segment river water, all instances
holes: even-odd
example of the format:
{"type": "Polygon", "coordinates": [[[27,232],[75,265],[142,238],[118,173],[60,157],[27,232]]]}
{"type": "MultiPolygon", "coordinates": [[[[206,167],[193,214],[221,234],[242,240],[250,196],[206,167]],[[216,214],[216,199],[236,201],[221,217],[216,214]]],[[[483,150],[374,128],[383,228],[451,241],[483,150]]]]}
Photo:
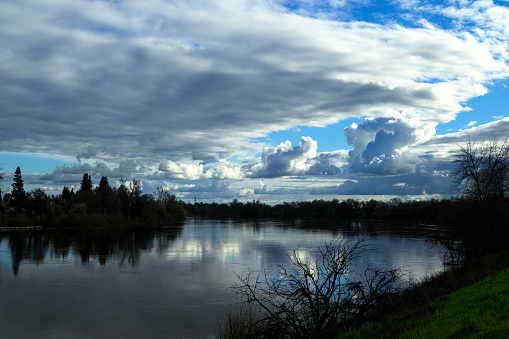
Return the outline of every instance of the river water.
{"type": "Polygon", "coordinates": [[[360,268],[383,260],[388,268],[403,268],[409,277],[417,278],[442,270],[441,251],[426,245],[426,240],[435,230],[431,227],[397,226],[390,223],[361,222],[335,223],[292,221],[248,221],[189,219],[185,223],[161,228],[135,229],[52,230],[0,232],[0,337],[5,338],[109,338],[113,337],[136,338],[212,338],[217,322],[237,299],[229,288],[237,280],[235,273],[240,274],[248,269],[260,270],[288,262],[287,255],[289,250],[299,248],[299,253],[309,259],[316,258],[320,247],[326,242],[339,238],[356,239],[363,236],[377,249],[365,254],[358,263],[360,268]]]}

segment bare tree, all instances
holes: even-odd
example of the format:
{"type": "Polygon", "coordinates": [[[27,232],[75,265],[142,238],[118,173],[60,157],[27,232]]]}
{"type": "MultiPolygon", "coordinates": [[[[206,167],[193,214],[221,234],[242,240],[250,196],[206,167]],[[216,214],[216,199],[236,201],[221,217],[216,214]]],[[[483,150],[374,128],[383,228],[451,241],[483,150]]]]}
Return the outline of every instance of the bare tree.
{"type": "Polygon", "coordinates": [[[499,227],[504,220],[503,211],[508,202],[509,192],[509,146],[508,139],[501,141],[494,139],[495,140],[484,141],[479,145],[469,139],[466,145],[462,147],[454,162],[456,167],[453,174],[455,182],[465,198],[475,202],[479,210],[482,222],[493,236],[496,228],[499,227]]]}
{"type": "Polygon", "coordinates": [[[495,140],[483,141],[478,147],[474,141],[469,140],[465,146],[460,146],[460,152],[456,155],[454,176],[455,182],[465,196],[476,201],[481,204],[488,202],[495,202],[509,195],[509,147],[508,140],[501,141],[495,140]]]}
{"type": "Polygon", "coordinates": [[[507,212],[509,204],[509,146],[508,139],[501,141],[495,139],[481,142],[478,146],[474,141],[468,140],[465,146],[461,146],[454,162],[455,168],[453,174],[456,185],[468,203],[461,213],[471,218],[462,227],[463,233],[473,247],[488,249],[495,245],[499,245],[507,233],[507,212]]]}
{"type": "Polygon", "coordinates": [[[373,249],[362,240],[348,241],[341,239],[327,243],[321,248],[319,257],[314,260],[303,258],[298,249],[289,253],[290,266],[279,265],[276,272],[265,271],[259,274],[251,270],[241,275],[237,275],[239,282],[232,287],[237,294],[246,298],[246,302],[252,304],[258,311],[254,321],[246,332],[252,338],[323,338],[337,333],[338,327],[353,319],[362,317],[369,313],[376,303],[388,295],[399,290],[402,271],[398,269],[389,270],[382,264],[371,266],[362,274],[355,274],[355,263],[363,254],[373,249]]]}

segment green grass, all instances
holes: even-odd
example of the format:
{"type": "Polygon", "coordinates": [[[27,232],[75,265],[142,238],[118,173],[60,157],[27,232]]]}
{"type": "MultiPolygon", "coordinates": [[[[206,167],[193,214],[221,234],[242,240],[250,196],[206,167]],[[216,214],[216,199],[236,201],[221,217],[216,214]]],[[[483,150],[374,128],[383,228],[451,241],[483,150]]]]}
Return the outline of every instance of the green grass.
{"type": "Polygon", "coordinates": [[[356,338],[393,337],[404,338],[504,338],[509,337],[509,268],[506,268],[469,286],[460,289],[446,296],[432,301],[423,306],[416,307],[412,314],[394,314],[381,321],[368,324],[347,333],[340,338],[356,338]]]}
{"type": "Polygon", "coordinates": [[[461,338],[465,337],[480,338],[500,338],[509,337],[509,269],[505,269],[494,276],[486,278],[468,287],[463,288],[451,294],[447,300],[443,301],[441,306],[428,322],[424,323],[412,330],[404,333],[401,337],[406,338],[461,338]]]}

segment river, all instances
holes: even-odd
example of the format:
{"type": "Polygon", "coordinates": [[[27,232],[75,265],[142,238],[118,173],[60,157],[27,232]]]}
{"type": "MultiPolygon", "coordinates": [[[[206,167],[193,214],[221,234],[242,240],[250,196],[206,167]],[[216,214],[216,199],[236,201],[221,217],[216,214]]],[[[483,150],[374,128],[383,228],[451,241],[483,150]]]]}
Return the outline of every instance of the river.
{"type": "Polygon", "coordinates": [[[311,259],[316,257],[320,246],[339,237],[350,239],[364,238],[377,249],[364,254],[359,264],[360,268],[383,260],[388,268],[403,268],[407,273],[406,277],[418,278],[442,270],[441,251],[426,245],[426,239],[435,231],[433,227],[399,226],[390,223],[364,222],[273,221],[188,219],[185,223],[162,228],[130,229],[44,230],[32,231],[0,232],[0,337],[5,338],[53,338],[57,337],[90,338],[122,337],[127,338],[212,338],[217,322],[237,299],[229,288],[237,280],[235,273],[240,274],[248,269],[261,270],[288,262],[287,255],[289,250],[298,248],[301,255],[311,259]]]}

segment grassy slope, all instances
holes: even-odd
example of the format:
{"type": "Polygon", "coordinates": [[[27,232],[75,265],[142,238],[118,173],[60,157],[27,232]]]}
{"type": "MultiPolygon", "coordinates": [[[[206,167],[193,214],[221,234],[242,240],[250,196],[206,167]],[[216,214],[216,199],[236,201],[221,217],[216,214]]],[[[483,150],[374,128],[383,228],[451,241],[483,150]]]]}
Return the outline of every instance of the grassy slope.
{"type": "Polygon", "coordinates": [[[373,322],[345,334],[340,338],[392,338],[396,337],[405,338],[461,338],[465,337],[486,338],[509,338],[509,269],[506,262],[503,266],[506,268],[469,286],[461,288],[445,296],[436,298],[422,305],[414,305],[412,312],[397,312],[381,321],[373,322]]]}
{"type": "Polygon", "coordinates": [[[504,338],[509,337],[509,269],[505,269],[493,277],[488,277],[468,287],[463,288],[451,294],[447,300],[441,302],[438,310],[429,321],[422,323],[413,330],[405,332],[403,337],[412,338],[438,338],[471,337],[494,338],[504,338]]]}

